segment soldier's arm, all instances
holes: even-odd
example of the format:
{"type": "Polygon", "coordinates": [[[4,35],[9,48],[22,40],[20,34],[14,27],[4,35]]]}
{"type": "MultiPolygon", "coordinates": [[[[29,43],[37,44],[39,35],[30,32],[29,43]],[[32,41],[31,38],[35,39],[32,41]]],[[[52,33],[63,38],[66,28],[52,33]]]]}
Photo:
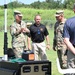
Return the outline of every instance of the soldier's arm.
{"type": "Polygon", "coordinates": [[[16,29],[16,27],[12,26],[10,26],[10,31],[11,35],[17,35],[21,33],[22,31],[22,29],[16,29]]]}
{"type": "Polygon", "coordinates": [[[54,30],[54,34],[53,45],[53,50],[57,50],[55,48],[57,44],[56,39],[56,25],[55,23],[54,30]]]}

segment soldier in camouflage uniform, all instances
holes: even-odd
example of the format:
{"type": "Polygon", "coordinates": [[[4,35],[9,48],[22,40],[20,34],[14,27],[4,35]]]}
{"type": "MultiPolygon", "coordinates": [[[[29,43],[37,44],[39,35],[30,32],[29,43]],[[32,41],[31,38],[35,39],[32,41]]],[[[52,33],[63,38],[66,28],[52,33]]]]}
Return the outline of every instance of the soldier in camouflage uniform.
{"type": "Polygon", "coordinates": [[[23,51],[26,47],[25,42],[26,44],[25,40],[26,42],[26,33],[29,33],[30,32],[28,28],[27,29],[26,24],[23,20],[22,22],[22,16],[23,16],[20,11],[14,11],[14,15],[15,19],[14,23],[10,26],[10,31],[12,38],[12,47],[16,57],[19,58],[21,58],[21,55],[23,51]]]}
{"type": "Polygon", "coordinates": [[[64,42],[63,41],[63,36],[62,38],[64,24],[66,20],[64,17],[63,10],[58,10],[56,13],[55,17],[56,17],[57,22],[55,24],[54,31],[54,35],[53,46],[53,50],[55,50],[56,51],[57,49],[57,54],[58,56],[61,68],[67,68],[67,57],[66,52],[67,48],[64,42]]]}

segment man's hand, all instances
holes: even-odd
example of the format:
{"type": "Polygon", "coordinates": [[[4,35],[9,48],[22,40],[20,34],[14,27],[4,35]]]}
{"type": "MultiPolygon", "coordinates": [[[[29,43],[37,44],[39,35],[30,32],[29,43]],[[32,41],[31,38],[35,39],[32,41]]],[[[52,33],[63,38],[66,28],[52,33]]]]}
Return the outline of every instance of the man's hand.
{"type": "Polygon", "coordinates": [[[49,50],[50,48],[50,44],[47,44],[46,48],[49,50]]]}
{"type": "Polygon", "coordinates": [[[30,32],[28,28],[21,28],[21,32],[25,33],[29,33],[30,32]]]}

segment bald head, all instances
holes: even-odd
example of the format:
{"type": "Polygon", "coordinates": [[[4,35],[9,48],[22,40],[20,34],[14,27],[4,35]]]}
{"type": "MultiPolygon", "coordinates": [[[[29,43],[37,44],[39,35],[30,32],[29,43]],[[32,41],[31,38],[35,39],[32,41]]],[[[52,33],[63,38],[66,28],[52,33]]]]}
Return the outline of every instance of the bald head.
{"type": "Polygon", "coordinates": [[[39,25],[41,21],[41,16],[40,15],[36,15],[34,19],[36,24],[39,25]]]}

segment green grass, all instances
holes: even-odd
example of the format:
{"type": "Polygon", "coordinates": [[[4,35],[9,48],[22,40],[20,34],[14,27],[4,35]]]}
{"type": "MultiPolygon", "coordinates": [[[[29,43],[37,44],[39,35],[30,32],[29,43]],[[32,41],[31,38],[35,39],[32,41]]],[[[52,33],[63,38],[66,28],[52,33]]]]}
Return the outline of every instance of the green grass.
{"type": "Polygon", "coordinates": [[[58,72],[56,60],[57,56],[57,52],[52,49],[53,41],[53,35],[54,37],[53,32],[54,32],[53,29],[49,29],[49,33],[50,45],[50,50],[47,50],[47,55],[48,59],[52,62],[52,75],[63,75],[58,72]]]}

